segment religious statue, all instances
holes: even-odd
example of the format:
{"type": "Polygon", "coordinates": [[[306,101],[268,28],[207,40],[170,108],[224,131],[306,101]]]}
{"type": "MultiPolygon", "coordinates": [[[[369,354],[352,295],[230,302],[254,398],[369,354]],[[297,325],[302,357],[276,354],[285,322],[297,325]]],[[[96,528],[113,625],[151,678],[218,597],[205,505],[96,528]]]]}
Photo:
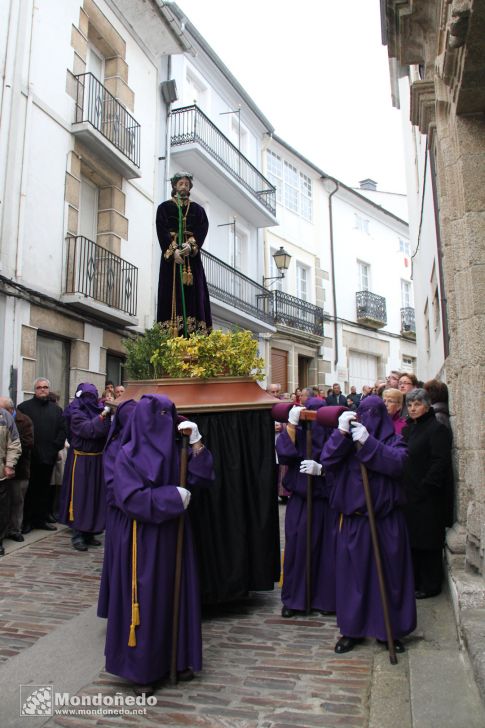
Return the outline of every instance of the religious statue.
{"type": "Polygon", "coordinates": [[[212,326],[209,293],[201,257],[201,249],[208,231],[208,220],[204,208],[200,205],[190,200],[190,191],[193,187],[192,174],[178,173],[171,178],[172,190],[172,198],[159,205],[156,218],[157,233],[162,253],[159,278],[157,319],[172,336],[187,336],[194,332],[210,333],[212,326]]]}

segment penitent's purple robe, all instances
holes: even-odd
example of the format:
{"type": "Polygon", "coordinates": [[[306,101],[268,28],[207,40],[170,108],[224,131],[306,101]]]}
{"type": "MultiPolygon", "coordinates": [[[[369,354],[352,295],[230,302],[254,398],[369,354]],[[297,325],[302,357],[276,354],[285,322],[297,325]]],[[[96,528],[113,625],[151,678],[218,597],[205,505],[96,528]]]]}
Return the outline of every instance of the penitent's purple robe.
{"type": "Polygon", "coordinates": [[[110,426],[110,420],[99,417],[103,407],[97,405],[98,395],[94,385],[84,384],[78,386],[78,392],[83,391],[81,397],[75,398],[65,410],[65,416],[68,423],[68,437],[70,445],[65,464],[59,509],[59,521],[83,533],[101,533],[105,527],[106,498],[102,464],[102,454],[110,426]]]}
{"type": "Polygon", "coordinates": [[[337,623],[343,635],[356,638],[373,637],[382,640],[387,639],[360,467],[360,463],[364,464],[368,473],[384,576],[386,584],[391,626],[394,638],[401,638],[416,628],[416,610],[412,562],[407,530],[402,508],[404,497],[401,478],[407,455],[405,443],[400,436],[393,434],[393,425],[380,398],[371,396],[363,400],[358,409],[362,423],[372,430],[372,426],[365,422],[366,411],[377,412],[385,423],[375,437],[371,434],[361,449],[357,451],[351,437],[343,435],[337,428],[324,445],[321,458],[330,487],[330,505],[341,514],[341,524],[337,539],[336,570],[337,623]]]}
{"type": "MultiPolygon", "coordinates": [[[[106,642],[106,670],[136,683],[146,684],[155,682],[167,675],[170,669],[173,613],[173,598],[177,532],[180,515],[185,518],[177,659],[177,671],[190,668],[197,672],[202,666],[200,599],[197,570],[189,519],[185,515],[182,500],[176,487],[179,483],[179,452],[175,439],[176,409],[168,398],[156,395],[144,395],[133,410],[129,426],[123,433],[113,469],[113,492],[116,505],[110,517],[110,531],[109,598],[106,603],[108,620],[106,642]],[[132,616],[132,579],[135,563],[140,622],[135,628],[136,646],[128,646],[132,616]],[[133,524],[136,520],[136,559],[133,555],[133,524]]],[[[211,485],[214,478],[211,453],[204,448],[197,456],[189,455],[187,487],[211,485]]]]}
{"type": "MultiPolygon", "coordinates": [[[[283,569],[282,603],[287,607],[299,611],[306,610],[306,547],[307,517],[307,488],[308,476],[299,472],[301,460],[306,459],[306,435],[302,426],[298,426],[294,444],[287,431],[282,432],[278,438],[276,445],[279,462],[288,465],[288,472],[284,481],[284,486],[291,494],[286,507],[285,524],[285,547],[283,569]]],[[[325,477],[312,477],[312,508],[311,601],[311,609],[323,611],[335,611],[335,552],[338,522],[338,514],[330,507],[328,499],[328,489],[325,477]]],[[[321,450],[330,430],[312,422],[312,453],[311,458],[319,462],[321,450]]]]}
{"type": "Polygon", "coordinates": [[[103,469],[106,492],[106,517],[103,566],[101,578],[97,613],[99,617],[107,618],[110,589],[110,578],[112,567],[113,550],[111,537],[113,520],[117,510],[113,489],[114,468],[119,450],[121,446],[123,433],[130,423],[132,413],[136,405],[135,400],[131,399],[121,403],[116,409],[111,425],[103,455],[103,469]]]}

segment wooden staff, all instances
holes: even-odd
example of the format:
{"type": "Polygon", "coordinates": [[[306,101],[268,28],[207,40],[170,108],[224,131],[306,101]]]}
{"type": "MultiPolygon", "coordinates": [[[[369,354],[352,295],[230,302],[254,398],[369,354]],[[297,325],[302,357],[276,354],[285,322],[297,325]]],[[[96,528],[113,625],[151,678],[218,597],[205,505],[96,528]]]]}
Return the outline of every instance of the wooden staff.
{"type": "MultiPolygon", "coordinates": [[[[384,575],[382,567],[382,563],[374,512],[367,470],[364,464],[360,462],[360,469],[363,482],[366,505],[376,568],[378,579],[388,646],[390,663],[394,665],[397,664],[397,659],[389,614],[388,600],[384,575]]],[[[359,443],[357,443],[357,451],[363,446],[359,443]]]]}
{"type": "MultiPolygon", "coordinates": [[[[170,684],[174,686],[177,682],[177,660],[180,606],[181,584],[185,515],[185,511],[179,516],[178,523],[176,551],[175,570],[173,602],[172,641],[171,666],[170,669],[170,684]]],[[[185,488],[187,483],[188,449],[190,433],[185,435],[182,431],[182,445],[180,463],[180,473],[179,486],[185,488]]]]}

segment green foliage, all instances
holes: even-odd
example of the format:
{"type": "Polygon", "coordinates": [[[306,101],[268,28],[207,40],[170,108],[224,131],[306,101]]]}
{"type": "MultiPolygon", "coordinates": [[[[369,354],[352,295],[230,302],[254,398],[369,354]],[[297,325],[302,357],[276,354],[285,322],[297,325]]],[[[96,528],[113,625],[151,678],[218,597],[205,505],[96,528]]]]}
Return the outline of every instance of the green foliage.
{"type": "Polygon", "coordinates": [[[250,376],[261,381],[264,377],[264,360],[257,355],[257,342],[250,331],[240,330],[226,333],[216,329],[207,335],[197,333],[191,334],[189,338],[168,336],[161,328],[159,324],[155,325],[137,340],[130,340],[126,346],[128,356],[126,365],[129,376],[134,379],[147,379],[167,377],[180,378],[206,378],[226,376],[250,376]]]}

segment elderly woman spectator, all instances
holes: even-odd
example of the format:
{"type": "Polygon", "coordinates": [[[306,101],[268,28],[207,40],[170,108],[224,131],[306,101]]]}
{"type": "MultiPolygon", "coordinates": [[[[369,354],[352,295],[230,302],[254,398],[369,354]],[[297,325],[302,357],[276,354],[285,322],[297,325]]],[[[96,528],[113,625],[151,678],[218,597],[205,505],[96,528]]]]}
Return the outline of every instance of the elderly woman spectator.
{"type": "Polygon", "coordinates": [[[442,552],[445,536],[445,528],[449,507],[448,502],[448,486],[451,474],[451,432],[437,421],[428,394],[424,389],[417,388],[406,395],[408,414],[407,424],[402,433],[408,447],[409,456],[404,470],[403,481],[407,501],[404,509],[410,537],[415,583],[415,593],[417,600],[434,596],[440,593],[442,584],[442,552]]]}
{"type": "Polygon", "coordinates": [[[388,413],[393,423],[395,433],[400,435],[406,424],[406,418],[401,415],[401,413],[403,402],[403,394],[397,389],[389,388],[384,390],[382,397],[388,413]]]}

